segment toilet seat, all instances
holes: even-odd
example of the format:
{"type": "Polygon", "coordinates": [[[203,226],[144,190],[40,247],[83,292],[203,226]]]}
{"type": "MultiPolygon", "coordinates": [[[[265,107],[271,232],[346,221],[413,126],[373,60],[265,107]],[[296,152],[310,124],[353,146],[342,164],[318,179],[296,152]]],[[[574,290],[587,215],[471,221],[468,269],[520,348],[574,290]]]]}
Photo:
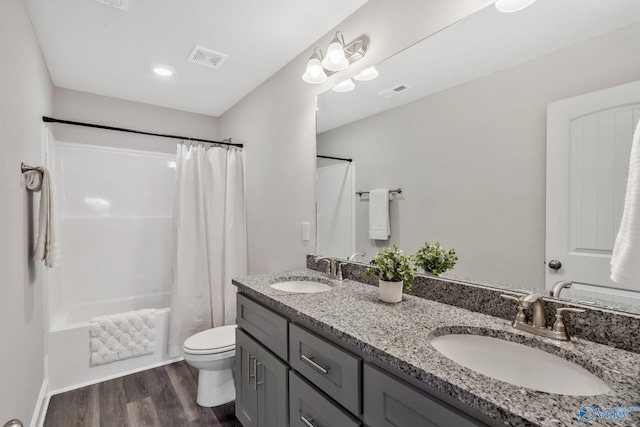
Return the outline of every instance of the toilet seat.
{"type": "Polygon", "coordinates": [[[183,351],[188,354],[199,355],[224,353],[233,351],[235,355],[235,336],[236,324],[214,328],[203,331],[192,336],[185,340],[183,347],[183,351]]]}

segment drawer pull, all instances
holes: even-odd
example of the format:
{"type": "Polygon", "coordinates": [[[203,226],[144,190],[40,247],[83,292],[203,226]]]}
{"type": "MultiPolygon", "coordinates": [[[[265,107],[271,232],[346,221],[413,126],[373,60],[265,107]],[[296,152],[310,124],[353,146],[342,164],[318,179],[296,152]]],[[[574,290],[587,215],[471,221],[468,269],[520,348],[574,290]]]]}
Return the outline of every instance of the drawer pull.
{"type": "Polygon", "coordinates": [[[311,422],[312,420],[307,419],[305,416],[301,416],[301,421],[308,427],[315,427],[315,425],[311,422]]]}
{"type": "Polygon", "coordinates": [[[301,360],[303,361],[318,371],[324,374],[328,374],[329,367],[326,368],[321,366],[315,362],[314,363],[313,359],[308,357],[303,354],[301,354],[301,360]]]}

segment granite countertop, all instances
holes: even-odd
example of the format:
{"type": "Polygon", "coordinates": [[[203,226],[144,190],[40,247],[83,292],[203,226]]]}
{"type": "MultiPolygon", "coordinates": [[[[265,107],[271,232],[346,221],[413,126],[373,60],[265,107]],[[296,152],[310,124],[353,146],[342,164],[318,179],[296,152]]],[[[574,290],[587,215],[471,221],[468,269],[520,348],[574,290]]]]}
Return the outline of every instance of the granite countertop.
{"type": "MultiPolygon", "coordinates": [[[[386,304],[378,300],[377,287],[349,280],[339,281],[328,279],[326,275],[310,269],[252,276],[232,280],[240,291],[285,314],[293,320],[310,325],[375,358],[508,425],[573,426],[586,424],[577,414],[583,405],[603,408],[640,406],[640,354],[634,353],[579,339],[563,342],[537,336],[516,330],[505,320],[405,294],[400,304],[386,304]],[[532,346],[575,362],[602,379],[612,389],[609,393],[597,396],[568,396],[539,392],[498,381],[466,368],[445,357],[429,343],[432,338],[450,333],[466,333],[491,336],[532,346]],[[335,287],[332,291],[314,294],[292,294],[273,289],[269,285],[275,282],[303,278],[324,282],[335,287]]],[[[640,413],[630,413],[623,424],[627,426],[640,426],[640,413]]],[[[592,424],[606,426],[621,426],[622,420],[597,419],[592,424]]],[[[535,376],[535,366],[530,369],[535,376]]]]}

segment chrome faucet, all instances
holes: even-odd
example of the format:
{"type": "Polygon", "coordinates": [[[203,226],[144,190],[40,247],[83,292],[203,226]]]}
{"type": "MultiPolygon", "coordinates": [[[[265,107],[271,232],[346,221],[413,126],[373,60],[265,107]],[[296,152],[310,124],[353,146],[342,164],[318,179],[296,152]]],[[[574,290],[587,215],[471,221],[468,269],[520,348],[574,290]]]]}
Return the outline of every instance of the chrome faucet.
{"type": "Polygon", "coordinates": [[[360,256],[364,257],[366,256],[366,252],[357,252],[353,254],[347,259],[350,261],[355,261],[353,260],[357,257],[355,256],[360,256]]]}
{"type": "Polygon", "coordinates": [[[570,281],[559,281],[554,284],[554,285],[550,291],[550,296],[557,298],[559,297],[562,289],[566,288],[570,288],[573,283],[570,281]]]}
{"type": "Polygon", "coordinates": [[[541,295],[529,293],[520,297],[509,295],[501,295],[502,298],[518,301],[518,312],[515,320],[513,324],[514,328],[545,337],[565,341],[569,341],[570,337],[566,330],[562,315],[566,312],[572,312],[581,313],[587,311],[583,309],[565,307],[556,308],[555,321],[551,329],[548,328],[545,314],[545,308],[544,301],[541,295]],[[527,322],[525,312],[526,308],[532,310],[532,323],[527,322]]]}

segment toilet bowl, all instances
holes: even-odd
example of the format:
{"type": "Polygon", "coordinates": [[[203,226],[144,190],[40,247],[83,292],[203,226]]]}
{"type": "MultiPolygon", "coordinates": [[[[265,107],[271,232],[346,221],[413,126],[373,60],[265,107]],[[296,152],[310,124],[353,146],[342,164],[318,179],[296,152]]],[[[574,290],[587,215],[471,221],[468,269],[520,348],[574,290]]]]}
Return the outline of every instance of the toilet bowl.
{"type": "Polygon", "coordinates": [[[233,371],[235,360],[235,333],[236,325],[229,325],[206,330],[189,337],[183,344],[183,357],[186,362],[199,370],[198,380],[197,403],[204,407],[212,407],[221,405],[235,400],[235,389],[233,371]]]}

